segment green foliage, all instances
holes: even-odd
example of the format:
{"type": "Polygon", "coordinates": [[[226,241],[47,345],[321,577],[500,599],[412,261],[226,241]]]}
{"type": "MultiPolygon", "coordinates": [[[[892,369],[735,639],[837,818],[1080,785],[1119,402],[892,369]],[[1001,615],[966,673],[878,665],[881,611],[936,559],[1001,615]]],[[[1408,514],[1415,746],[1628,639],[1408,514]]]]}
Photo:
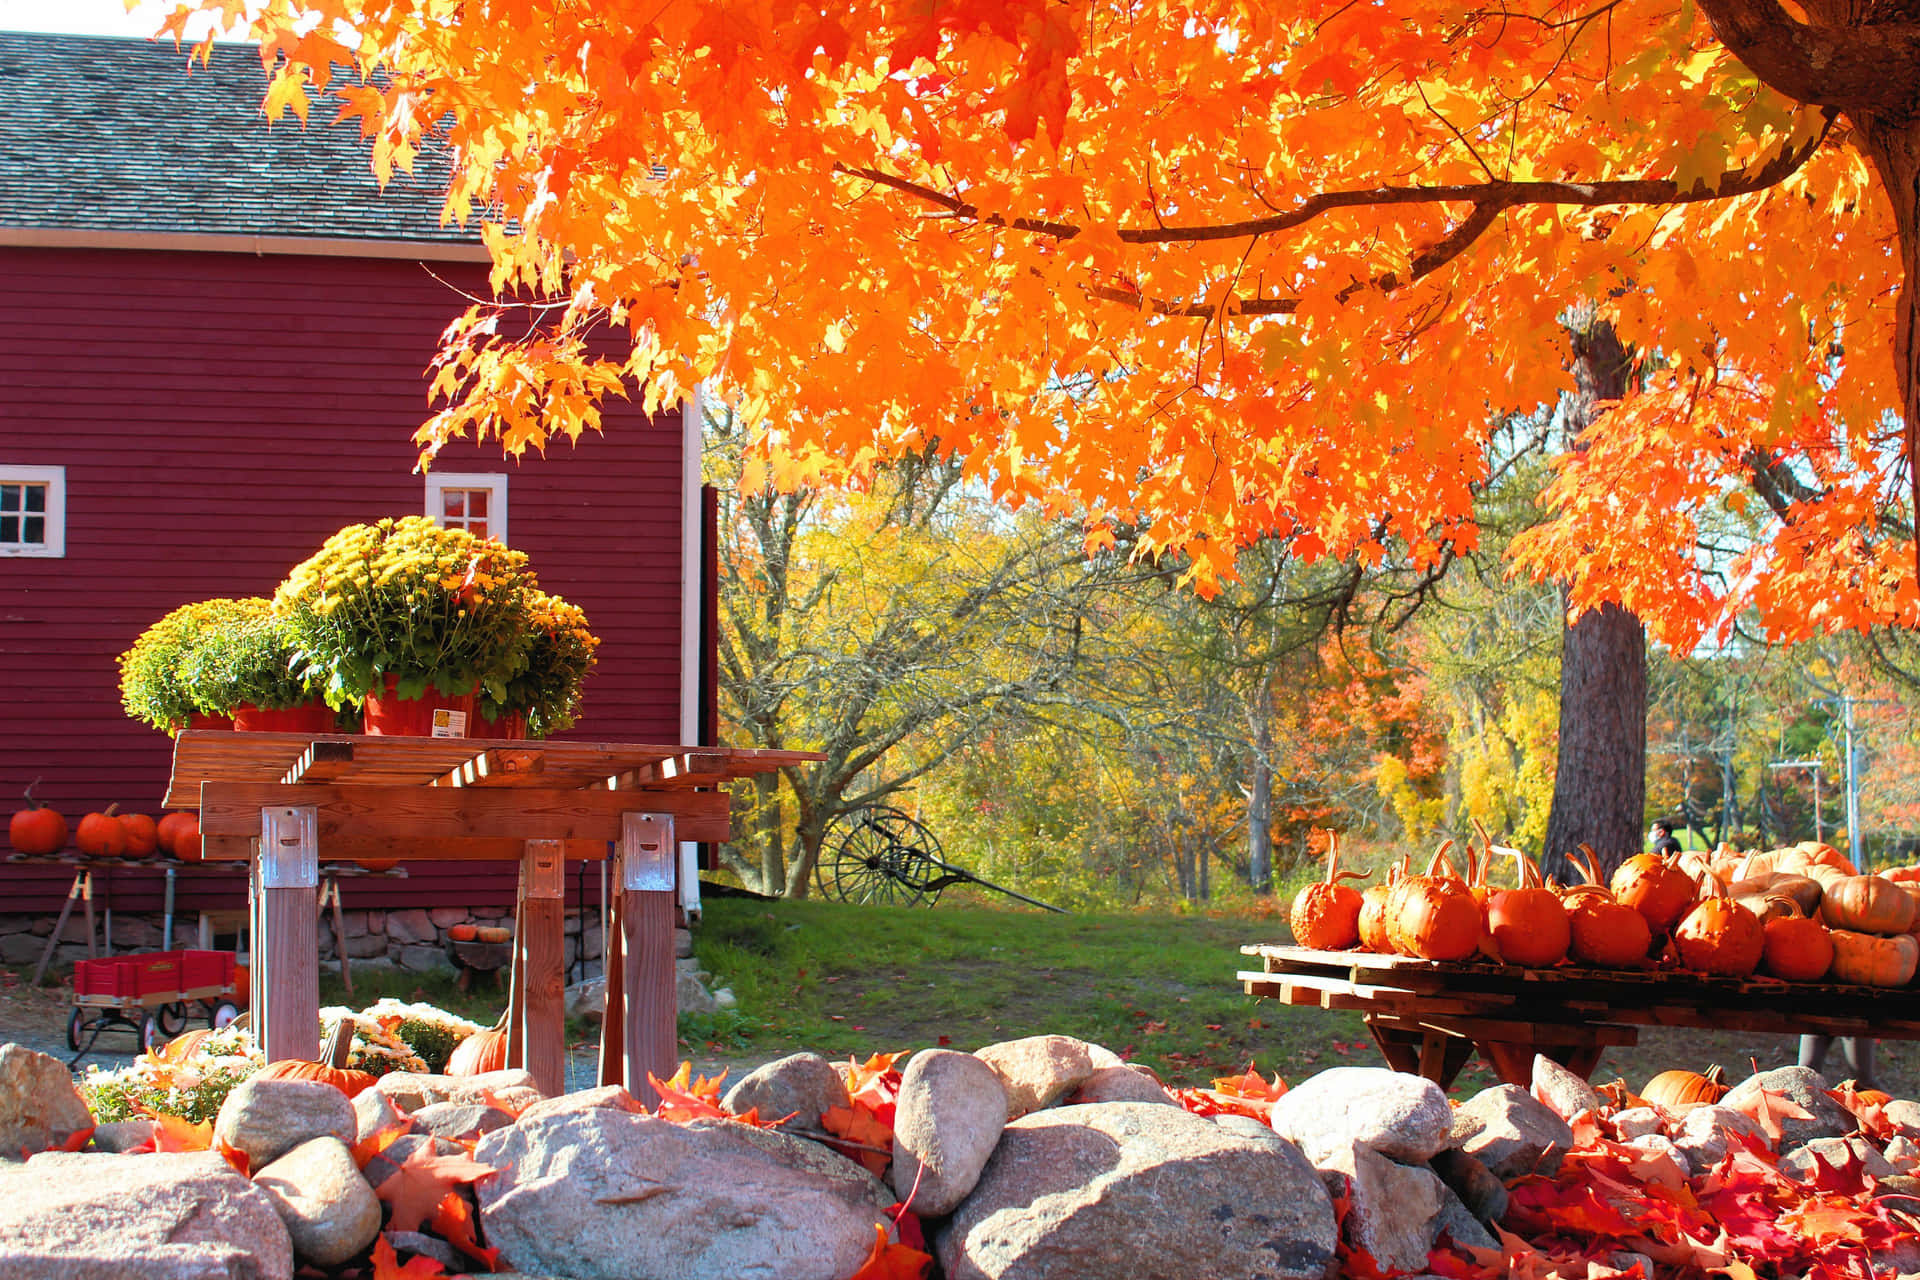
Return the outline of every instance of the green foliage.
{"type": "Polygon", "coordinates": [[[310,681],[295,671],[295,651],[284,620],[272,615],[266,599],[233,602],[239,606],[213,620],[181,658],[178,674],[200,709],[226,711],[245,705],[271,710],[289,708],[311,701],[315,695],[310,681]]]}
{"type": "Polygon", "coordinates": [[[172,1114],[194,1123],[214,1119],[231,1090],[259,1069],[258,1063],[244,1067],[222,1068],[201,1075],[193,1084],[164,1086],[136,1080],[108,1079],[96,1083],[83,1082],[79,1090],[98,1123],[105,1123],[135,1119],[149,1113],[172,1114]]]}
{"type": "Polygon", "coordinates": [[[427,1072],[438,1073],[443,1071],[448,1060],[465,1035],[444,1023],[429,1021],[416,1017],[403,1018],[392,1031],[425,1064],[427,1072]]]}
{"type": "Polygon", "coordinates": [[[267,614],[267,600],[218,598],[180,606],[147,629],[119,659],[122,703],[130,716],[166,731],[184,724],[194,711],[224,715],[234,704],[205,699],[188,679],[188,662],[205,636],[267,614]]]}
{"type": "Polygon", "coordinates": [[[489,691],[481,696],[481,714],[492,721],[517,712],[525,715],[531,736],[542,737],[571,728],[585,680],[594,663],[598,639],[592,634],[584,611],[561,598],[533,589],[526,597],[530,638],[524,668],[507,680],[500,698],[489,691]]]}

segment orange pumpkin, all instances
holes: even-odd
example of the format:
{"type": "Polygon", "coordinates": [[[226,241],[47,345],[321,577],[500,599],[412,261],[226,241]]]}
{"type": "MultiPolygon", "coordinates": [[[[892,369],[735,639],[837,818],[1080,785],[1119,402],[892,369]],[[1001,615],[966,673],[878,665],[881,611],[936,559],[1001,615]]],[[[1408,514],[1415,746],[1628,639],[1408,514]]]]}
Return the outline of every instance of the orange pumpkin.
{"type": "Polygon", "coordinates": [[[400,859],[357,859],[356,865],[371,872],[382,872],[390,870],[399,865],[400,859]]]}
{"type": "Polygon", "coordinates": [[[9,841],[18,853],[29,856],[46,856],[58,853],[65,847],[69,832],[67,820],[59,812],[40,803],[31,794],[41,779],[37,779],[23,791],[28,807],[13,814],[9,822],[9,841]]]}
{"type": "Polygon", "coordinates": [[[1764,929],[1757,915],[1725,895],[1725,884],[1712,880],[1710,895],[1698,902],[1674,930],[1674,942],[1684,968],[1707,974],[1728,977],[1748,977],[1756,970],[1764,953],[1764,929]]]}
{"type": "Polygon", "coordinates": [[[1403,857],[1398,865],[1389,868],[1385,881],[1369,886],[1362,894],[1362,905],[1357,922],[1361,949],[1378,954],[1391,954],[1393,950],[1386,914],[1387,905],[1392,894],[1405,874],[1407,860],[1403,857]]]}
{"type": "Polygon", "coordinates": [[[476,926],[470,923],[452,925],[447,932],[450,940],[458,942],[468,942],[476,940],[476,926]]]}
{"type": "Polygon", "coordinates": [[[185,820],[174,827],[173,850],[175,856],[186,862],[198,862],[202,860],[202,839],[196,814],[175,814],[185,820]]]}
{"type": "Polygon", "coordinates": [[[1640,1092],[1640,1097],[1646,1102],[1668,1108],[1719,1101],[1729,1091],[1720,1068],[1714,1065],[1704,1074],[1678,1069],[1662,1072],[1651,1078],[1640,1092]]]}
{"type": "Polygon", "coordinates": [[[1695,882],[1668,857],[1650,853],[1633,856],[1623,861],[1612,877],[1609,886],[1616,900],[1640,912],[1654,934],[1665,934],[1686,914],[1699,896],[1695,882]]]}
{"type": "Polygon", "coordinates": [[[287,1059],[272,1063],[257,1073],[255,1078],[265,1080],[305,1080],[331,1085],[351,1099],[373,1085],[377,1078],[371,1073],[346,1067],[355,1031],[354,1019],[344,1016],[334,1029],[318,1061],[287,1059]]]}
{"type": "Polygon", "coordinates": [[[1493,891],[1486,903],[1486,923],[1499,957],[1508,963],[1526,967],[1551,967],[1566,958],[1571,942],[1571,926],[1568,911],[1558,895],[1544,885],[1538,867],[1519,849],[1507,849],[1516,866],[1517,888],[1493,891]]]}
{"type": "Polygon", "coordinates": [[[197,819],[194,814],[183,812],[172,812],[163,815],[156,825],[156,839],[159,850],[178,856],[175,846],[176,834],[184,827],[197,831],[197,819]]]}
{"type": "Polygon", "coordinates": [[[120,857],[126,852],[126,833],[116,817],[117,804],[113,804],[104,812],[87,813],[81,820],[75,833],[75,843],[82,853],[95,857],[120,857]]]}
{"type": "Polygon", "coordinates": [[[1787,981],[1815,982],[1826,976],[1834,957],[1834,944],[1829,930],[1821,921],[1803,915],[1792,900],[1784,897],[1775,897],[1768,901],[1787,904],[1788,912],[1763,920],[1763,966],[1769,974],[1787,981]]]}
{"type": "Polygon", "coordinates": [[[491,1028],[474,1033],[465,1039],[455,1048],[446,1065],[445,1074],[452,1076],[471,1076],[504,1069],[507,1065],[508,1036],[506,1029],[507,1014],[503,1014],[498,1022],[491,1028]]]}
{"type": "Polygon", "coordinates": [[[126,857],[145,857],[154,853],[158,847],[157,823],[150,815],[137,813],[119,815],[117,819],[123,830],[125,845],[124,852],[126,857]]]}
{"type": "Polygon", "coordinates": [[[1577,854],[1568,854],[1569,862],[1584,875],[1587,883],[1568,890],[1564,898],[1568,913],[1570,930],[1569,954],[1578,962],[1608,968],[1643,967],[1652,944],[1651,929],[1642,913],[1616,900],[1604,884],[1591,849],[1583,845],[1577,854]]]}
{"type": "Polygon", "coordinates": [[[1827,924],[1836,929],[1864,933],[1888,935],[1905,933],[1914,923],[1915,903],[1913,896],[1897,883],[1877,875],[1855,875],[1837,879],[1827,884],[1821,903],[1821,913],[1827,924]]]}
{"type": "Polygon", "coordinates": [[[1835,929],[1831,934],[1834,950],[1834,959],[1829,975],[1833,981],[1847,984],[1894,988],[1907,986],[1913,979],[1920,956],[1920,940],[1909,934],[1885,936],[1835,929]]]}
{"type": "Polygon", "coordinates": [[[1300,946],[1317,950],[1342,951],[1353,947],[1359,942],[1359,918],[1363,903],[1361,891],[1339,883],[1343,879],[1364,879],[1367,873],[1338,870],[1338,840],[1335,832],[1327,830],[1326,879],[1306,886],[1296,895],[1291,907],[1289,921],[1295,940],[1300,946]]]}
{"type": "Polygon", "coordinates": [[[1476,953],[1484,922],[1478,905],[1446,856],[1453,842],[1445,842],[1437,852],[1426,876],[1406,878],[1389,898],[1386,911],[1388,930],[1396,952],[1429,960],[1462,960],[1476,953]]]}

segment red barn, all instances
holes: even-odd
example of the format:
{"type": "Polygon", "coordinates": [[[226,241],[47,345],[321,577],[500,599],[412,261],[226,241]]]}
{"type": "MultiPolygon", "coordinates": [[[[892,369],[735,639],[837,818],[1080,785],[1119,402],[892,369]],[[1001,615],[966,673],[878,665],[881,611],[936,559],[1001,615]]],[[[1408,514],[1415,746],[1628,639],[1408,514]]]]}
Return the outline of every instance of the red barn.
{"type": "MultiPolygon", "coordinates": [[[[473,234],[439,225],[440,173],[377,187],[355,126],[265,122],[259,109],[265,78],[255,48],[217,45],[210,66],[187,68],[184,52],[146,41],[0,32],[0,707],[0,813],[28,783],[70,817],[114,803],[154,812],[169,774],[170,741],[121,710],[115,660],[147,626],[181,603],[216,596],[269,595],[289,569],[344,524],[424,511],[502,536],[529,555],[545,587],[583,606],[603,643],[574,738],[660,742],[697,741],[700,612],[698,435],[682,416],[613,406],[604,436],[515,463],[474,445],[446,449],[430,476],[417,475],[411,433],[428,413],[427,367],[442,327],[487,286],[486,257],[473,234]]],[[[351,908],[503,908],[512,902],[512,864],[419,864],[408,879],[356,882],[351,908]]],[[[72,873],[57,866],[0,865],[0,912],[35,913],[58,909],[72,873]]],[[[179,908],[239,905],[243,877],[208,869],[181,872],[179,908]]],[[[158,910],[160,873],[117,870],[102,891],[121,913],[158,910]]]]}

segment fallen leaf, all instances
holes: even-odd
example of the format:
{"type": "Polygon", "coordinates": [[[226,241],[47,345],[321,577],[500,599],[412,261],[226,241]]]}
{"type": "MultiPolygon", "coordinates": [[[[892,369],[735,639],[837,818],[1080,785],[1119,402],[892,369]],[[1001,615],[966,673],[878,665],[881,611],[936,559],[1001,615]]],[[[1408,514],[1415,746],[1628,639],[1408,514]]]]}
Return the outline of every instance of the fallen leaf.
{"type": "Polygon", "coordinates": [[[386,1234],[378,1237],[372,1253],[373,1280],[425,1280],[429,1277],[438,1277],[446,1274],[440,1261],[424,1255],[415,1256],[404,1266],[399,1265],[396,1252],[386,1234]]]}
{"type": "Polygon", "coordinates": [[[931,1256],[905,1245],[891,1242],[884,1224],[876,1224],[876,1241],[868,1256],[847,1280],[922,1280],[932,1260],[931,1256]]]}
{"type": "Polygon", "coordinates": [[[456,1187],[496,1171],[492,1167],[476,1162],[466,1155],[437,1155],[429,1145],[425,1144],[409,1152],[406,1160],[376,1188],[376,1194],[392,1206],[392,1215],[387,1227],[395,1231],[413,1231],[436,1212],[442,1198],[456,1187]]]}

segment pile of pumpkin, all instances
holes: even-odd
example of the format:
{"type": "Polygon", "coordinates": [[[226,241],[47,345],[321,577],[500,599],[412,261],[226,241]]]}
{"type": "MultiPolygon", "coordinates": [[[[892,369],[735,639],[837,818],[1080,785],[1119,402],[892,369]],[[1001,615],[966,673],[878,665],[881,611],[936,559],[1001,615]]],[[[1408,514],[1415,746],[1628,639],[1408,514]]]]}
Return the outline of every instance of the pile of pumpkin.
{"type": "MultiPolygon", "coordinates": [[[[144,859],[162,851],[188,861],[200,860],[201,840],[197,816],[190,813],[167,813],[157,820],[144,813],[119,813],[117,803],[100,812],[87,813],[71,831],[73,843],[82,855],[98,858],[144,859]]],[[[28,856],[52,856],[65,850],[71,832],[65,816],[34,798],[32,784],[24,790],[28,807],[13,814],[9,822],[9,840],[15,852],[28,856]]]]}
{"type": "Polygon", "coordinates": [[[1603,877],[1591,848],[1569,857],[1584,882],[1569,886],[1546,882],[1525,853],[1493,844],[1484,831],[1462,850],[1465,871],[1454,868],[1451,840],[1440,847],[1424,874],[1413,874],[1406,859],[1363,892],[1341,882],[1369,875],[1339,869],[1337,840],[1329,832],[1325,879],[1300,890],[1289,919],[1298,945],[1317,950],[1375,952],[1443,961],[1481,960],[1529,968],[1572,965],[1610,969],[1664,966],[1739,979],[1759,973],[1787,981],[1902,987],[1914,980],[1920,940],[1915,934],[1920,867],[1862,874],[1838,851],[1816,842],[1751,854],[1641,854],[1625,859],[1611,877],[1603,877]],[[1510,888],[1488,884],[1489,867],[1502,857],[1513,860],[1516,883],[1510,888]]]}

